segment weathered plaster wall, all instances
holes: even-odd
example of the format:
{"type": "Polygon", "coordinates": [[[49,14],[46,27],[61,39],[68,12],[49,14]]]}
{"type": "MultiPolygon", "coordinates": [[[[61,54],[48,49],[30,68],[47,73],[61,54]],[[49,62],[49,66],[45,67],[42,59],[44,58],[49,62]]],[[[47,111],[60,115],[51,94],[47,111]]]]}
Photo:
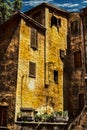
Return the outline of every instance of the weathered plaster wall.
{"type": "Polygon", "coordinates": [[[17,88],[16,101],[16,114],[20,111],[20,107],[30,107],[35,108],[35,109],[46,105],[46,95],[49,98],[47,104],[51,106],[57,111],[62,111],[63,109],[63,65],[64,67],[63,62],[60,57],[60,49],[64,50],[66,53],[67,43],[67,19],[59,14],[55,14],[56,17],[61,18],[61,26],[58,30],[58,28],[54,26],[51,27],[51,20],[52,12],[49,12],[49,10],[47,7],[44,13],[45,13],[45,21],[46,33],[45,37],[41,34],[39,32],[38,49],[37,51],[31,49],[30,44],[31,28],[30,26],[26,26],[26,22],[22,20],[21,22],[20,33],[20,49],[19,53],[18,72],[17,88]],[[29,61],[35,62],[36,64],[36,78],[30,78],[29,75],[29,61]],[[58,82],[57,85],[54,81],[54,70],[57,70],[58,72],[58,82]],[[45,88],[45,84],[49,85],[48,86],[48,88],[45,88]],[[46,76],[45,73],[45,66],[46,64],[46,76]],[[53,103],[54,106],[52,106],[52,103],[53,103]],[[44,61],[45,62],[47,63],[44,64],[44,61]]]}
{"type": "Polygon", "coordinates": [[[38,32],[38,50],[34,50],[30,47],[31,31],[31,27],[26,25],[26,23],[23,19],[21,22],[20,31],[20,40],[19,53],[18,70],[18,76],[17,85],[16,102],[16,113],[18,113],[19,112],[21,107],[28,107],[37,108],[45,104],[44,93],[44,36],[38,32]],[[29,61],[36,63],[36,78],[33,78],[29,77],[29,61]]]}
{"type": "Polygon", "coordinates": [[[84,64],[83,61],[84,57],[83,59],[83,44],[82,39],[83,41],[82,32],[82,26],[81,19],[79,15],[79,13],[72,13],[70,14],[69,23],[69,35],[70,39],[69,40],[70,48],[67,49],[70,49],[70,53],[68,53],[68,55],[70,59],[69,66],[70,66],[69,71],[70,69],[71,74],[68,73],[70,78],[69,79],[70,83],[69,92],[69,98],[70,96],[68,103],[69,107],[69,111],[71,111],[70,113],[78,114],[76,113],[78,113],[80,108],[79,107],[79,94],[84,94],[84,77],[83,79],[84,75],[84,73],[83,69],[84,71],[83,64],[84,64]],[[71,33],[71,22],[73,22],[74,21],[79,21],[80,27],[80,31],[81,31],[77,36],[73,36],[71,33]],[[77,51],[81,51],[81,56],[82,66],[77,68],[75,68],[74,57],[74,52],[76,52],[77,51]]]}
{"type": "Polygon", "coordinates": [[[17,65],[18,57],[18,44],[19,38],[18,40],[19,36],[19,27],[17,26],[18,22],[15,16],[15,20],[14,19],[13,19],[12,19],[5,24],[4,23],[4,27],[2,26],[1,30],[2,32],[0,36],[1,36],[0,41],[0,47],[1,51],[0,60],[0,106],[7,106],[8,110],[7,108],[7,124],[8,128],[9,128],[13,127],[15,112],[15,93],[16,89],[17,73],[17,67],[18,63],[17,65]],[[12,22],[13,20],[14,20],[14,22],[12,22]]]}
{"type": "Polygon", "coordinates": [[[63,110],[63,69],[64,65],[63,62],[60,57],[60,49],[65,51],[66,54],[67,42],[67,19],[60,14],[54,13],[54,16],[61,19],[61,27],[57,28],[59,27],[53,26],[51,28],[51,19],[53,12],[50,12],[49,9],[46,9],[46,20],[45,18],[46,22],[45,20],[47,30],[46,35],[46,55],[47,71],[46,81],[49,85],[48,89],[48,93],[52,98],[53,96],[54,108],[56,110],[61,110],[59,111],[63,110]],[[56,84],[54,83],[53,74],[54,76],[53,72],[55,70],[59,71],[58,72],[58,84],[56,84]]]}

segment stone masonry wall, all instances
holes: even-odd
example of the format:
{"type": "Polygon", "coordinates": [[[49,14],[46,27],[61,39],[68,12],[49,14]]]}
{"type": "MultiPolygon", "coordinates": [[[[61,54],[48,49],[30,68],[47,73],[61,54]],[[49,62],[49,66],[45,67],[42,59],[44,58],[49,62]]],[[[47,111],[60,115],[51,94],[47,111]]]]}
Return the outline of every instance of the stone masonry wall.
{"type": "Polygon", "coordinates": [[[19,44],[18,46],[19,40],[19,28],[17,26],[18,22],[18,18],[17,20],[15,16],[14,22],[10,21],[8,21],[6,26],[4,27],[5,29],[5,33],[3,28],[2,30],[2,34],[0,33],[1,34],[0,37],[1,37],[0,40],[1,45],[0,46],[1,50],[0,61],[0,105],[2,106],[7,105],[8,111],[7,109],[8,113],[7,126],[11,130],[11,127],[14,122],[15,106],[15,93],[16,89],[17,73],[17,68],[18,62],[17,64],[18,58],[18,48],[19,44]],[[16,22],[16,24],[14,27],[14,23],[16,22]]]}

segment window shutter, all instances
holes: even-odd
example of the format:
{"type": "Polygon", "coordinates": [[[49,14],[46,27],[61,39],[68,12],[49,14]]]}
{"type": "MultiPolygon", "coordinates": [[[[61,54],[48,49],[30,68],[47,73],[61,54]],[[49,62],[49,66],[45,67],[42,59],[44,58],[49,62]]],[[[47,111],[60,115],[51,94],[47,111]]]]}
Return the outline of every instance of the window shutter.
{"type": "Polygon", "coordinates": [[[60,49],[60,58],[63,60],[65,56],[65,51],[60,49]]]}
{"type": "Polygon", "coordinates": [[[71,34],[74,35],[79,35],[81,30],[80,29],[80,25],[79,21],[73,21],[71,24],[71,34]]]}
{"type": "Polygon", "coordinates": [[[54,16],[52,16],[51,19],[51,28],[54,24],[54,26],[57,26],[57,18],[54,16]]]}
{"type": "Polygon", "coordinates": [[[73,94],[76,98],[78,95],[78,86],[73,86],[72,90],[73,88],[73,94]]]}
{"type": "Polygon", "coordinates": [[[84,94],[79,94],[79,109],[82,110],[84,106],[84,94]]]}
{"type": "Polygon", "coordinates": [[[36,49],[38,48],[38,34],[36,29],[32,28],[31,31],[31,48],[36,49]]]}
{"type": "Polygon", "coordinates": [[[0,126],[7,126],[7,106],[0,106],[0,126]]]}
{"type": "Polygon", "coordinates": [[[56,70],[54,70],[54,81],[57,85],[58,81],[58,71],[56,70]]]}
{"type": "Polygon", "coordinates": [[[59,17],[57,20],[57,26],[60,27],[61,27],[61,19],[59,17]]]}
{"type": "Polygon", "coordinates": [[[56,16],[52,16],[51,19],[51,28],[53,25],[57,27],[61,27],[61,19],[59,18],[54,17],[56,16]]]}
{"type": "Polygon", "coordinates": [[[82,66],[81,57],[81,51],[76,51],[78,52],[74,52],[74,62],[75,68],[81,67],[82,66]]]}
{"type": "Polygon", "coordinates": [[[36,76],[36,63],[30,62],[29,63],[29,76],[35,78],[36,76]]]}

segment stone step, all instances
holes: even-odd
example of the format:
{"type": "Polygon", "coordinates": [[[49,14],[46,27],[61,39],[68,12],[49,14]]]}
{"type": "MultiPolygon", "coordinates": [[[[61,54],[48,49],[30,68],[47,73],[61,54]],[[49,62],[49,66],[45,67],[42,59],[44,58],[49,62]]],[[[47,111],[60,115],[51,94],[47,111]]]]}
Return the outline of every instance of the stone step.
{"type": "Polygon", "coordinates": [[[0,125],[0,130],[9,130],[7,127],[1,126],[0,125]]]}

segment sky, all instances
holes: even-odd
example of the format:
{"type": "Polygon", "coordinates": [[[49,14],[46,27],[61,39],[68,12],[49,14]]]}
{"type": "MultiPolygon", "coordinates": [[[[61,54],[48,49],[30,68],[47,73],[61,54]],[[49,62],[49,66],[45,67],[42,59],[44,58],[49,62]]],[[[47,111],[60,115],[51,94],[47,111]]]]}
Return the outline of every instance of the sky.
{"type": "Polygon", "coordinates": [[[70,12],[76,12],[81,11],[79,10],[85,7],[87,7],[87,0],[23,0],[22,12],[24,12],[31,9],[32,8],[44,2],[54,5],[57,7],[62,8],[60,9],[64,9],[70,12]]]}

